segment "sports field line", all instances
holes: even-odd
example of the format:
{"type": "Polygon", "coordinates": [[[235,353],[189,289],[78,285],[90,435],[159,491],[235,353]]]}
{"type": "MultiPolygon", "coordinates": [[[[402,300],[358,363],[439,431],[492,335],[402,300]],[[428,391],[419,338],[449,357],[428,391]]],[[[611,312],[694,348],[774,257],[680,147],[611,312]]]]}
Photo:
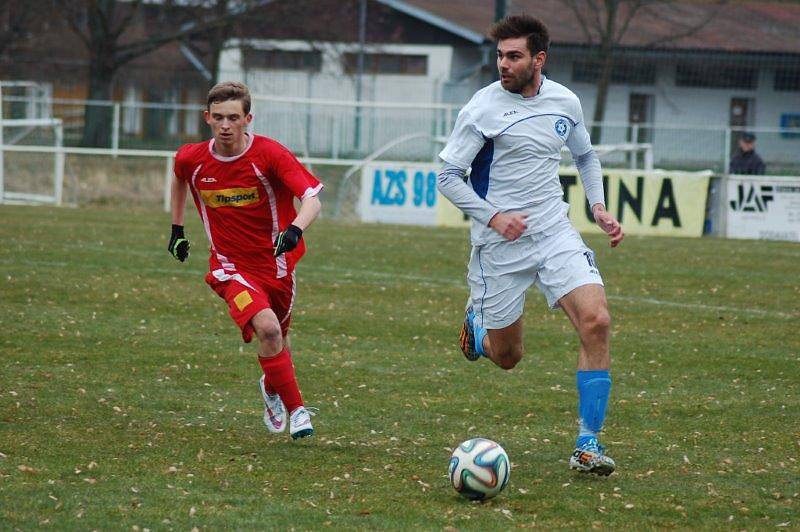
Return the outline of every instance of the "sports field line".
{"type": "MultiPolygon", "coordinates": [[[[423,287],[463,288],[466,293],[466,281],[461,279],[443,279],[410,274],[356,269],[325,265],[310,266],[301,264],[299,268],[301,279],[322,280],[322,276],[317,276],[317,272],[325,273],[324,280],[334,284],[364,284],[380,286],[401,284],[405,282],[411,282],[423,287]],[[340,275],[332,280],[327,273],[340,275]]],[[[709,311],[787,319],[798,319],[800,313],[788,313],[770,310],[672,301],[645,297],[607,294],[608,300],[628,303],[679,308],[700,311],[709,311]]],[[[189,275],[199,277],[205,276],[206,270],[182,267],[176,263],[175,268],[133,267],[120,268],[140,274],[159,274],[173,276],[189,275]]],[[[8,265],[32,267],[65,268],[70,263],[62,261],[44,261],[0,259],[0,265],[8,265]]],[[[80,266],[82,270],[100,270],[105,272],[114,271],[106,266],[84,263],[80,266]]],[[[148,256],[152,257],[153,253],[125,250],[126,255],[148,256]]],[[[103,247],[102,252],[112,251],[103,247]]]]}
{"type": "Polygon", "coordinates": [[[785,312],[758,309],[708,305],[696,303],[685,303],[634,296],[610,295],[606,296],[610,300],[649,304],[659,306],[665,306],[710,311],[726,312],[733,313],[742,313],[770,317],[777,317],[789,319],[794,319],[800,317],[800,314],[784,313],[785,312]]]}
{"type": "MultiPolygon", "coordinates": [[[[769,310],[709,305],[694,303],[686,303],[661,300],[653,298],[607,294],[609,300],[648,304],[650,305],[663,306],[709,311],[714,311],[734,313],[742,313],[763,316],[787,318],[797,318],[799,315],[769,310]]],[[[314,269],[332,272],[347,272],[355,278],[365,276],[392,279],[401,279],[441,286],[456,287],[466,287],[466,280],[444,280],[414,275],[379,272],[364,270],[346,270],[333,266],[319,266],[314,269]]]]}

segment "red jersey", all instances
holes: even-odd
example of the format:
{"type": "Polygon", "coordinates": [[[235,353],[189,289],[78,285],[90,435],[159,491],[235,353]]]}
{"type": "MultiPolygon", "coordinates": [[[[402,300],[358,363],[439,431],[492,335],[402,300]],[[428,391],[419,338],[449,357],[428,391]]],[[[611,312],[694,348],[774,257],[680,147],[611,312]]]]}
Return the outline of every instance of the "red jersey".
{"type": "Polygon", "coordinates": [[[264,136],[248,134],[248,143],[243,153],[232,157],[225,157],[213,152],[214,140],[181,146],[176,155],[174,170],[177,178],[187,182],[204,226],[211,248],[211,270],[220,268],[233,275],[238,269],[281,278],[291,274],[295,266],[306,250],[302,239],[295,250],[273,258],[273,241],[295,218],[294,198],[304,198],[317,195],[323,186],[296,158],[289,150],[277,142],[264,136]]]}

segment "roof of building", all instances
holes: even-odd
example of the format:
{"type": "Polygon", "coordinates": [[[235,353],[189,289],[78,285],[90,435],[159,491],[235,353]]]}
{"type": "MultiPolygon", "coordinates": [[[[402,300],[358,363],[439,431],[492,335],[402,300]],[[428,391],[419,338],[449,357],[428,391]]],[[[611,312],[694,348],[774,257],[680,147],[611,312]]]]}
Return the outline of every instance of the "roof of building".
{"type": "MultiPolygon", "coordinates": [[[[800,53],[800,2],[760,1],[730,1],[720,4],[719,0],[677,0],[673,2],[652,3],[639,9],[632,20],[620,43],[624,47],[647,47],[671,49],[731,52],[800,53]],[[694,32],[687,31],[707,19],[707,23],[694,32]]],[[[494,16],[494,2],[469,0],[376,0],[476,43],[477,35],[486,35],[494,16]]],[[[594,30],[590,41],[575,15],[564,0],[515,0],[509,3],[508,14],[527,13],[542,19],[550,30],[552,42],[557,45],[578,45],[597,44],[598,34],[594,30]]]]}

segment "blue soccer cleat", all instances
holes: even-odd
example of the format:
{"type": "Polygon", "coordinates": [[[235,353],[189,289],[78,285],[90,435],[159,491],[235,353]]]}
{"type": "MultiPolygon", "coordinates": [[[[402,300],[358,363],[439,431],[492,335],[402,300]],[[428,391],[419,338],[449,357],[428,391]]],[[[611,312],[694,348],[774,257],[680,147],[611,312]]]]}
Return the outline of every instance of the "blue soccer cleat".
{"type": "Polygon", "coordinates": [[[604,454],[605,450],[603,446],[599,445],[596,438],[592,438],[575,449],[570,457],[569,464],[570,469],[576,470],[583,473],[590,473],[602,476],[607,476],[614,472],[616,466],[614,460],[604,454]]]}
{"type": "Polygon", "coordinates": [[[475,315],[471,304],[466,310],[465,315],[465,319],[461,329],[459,341],[461,349],[465,357],[470,361],[475,361],[482,356],[482,352],[476,348],[476,340],[474,330],[474,321],[475,315]]]}

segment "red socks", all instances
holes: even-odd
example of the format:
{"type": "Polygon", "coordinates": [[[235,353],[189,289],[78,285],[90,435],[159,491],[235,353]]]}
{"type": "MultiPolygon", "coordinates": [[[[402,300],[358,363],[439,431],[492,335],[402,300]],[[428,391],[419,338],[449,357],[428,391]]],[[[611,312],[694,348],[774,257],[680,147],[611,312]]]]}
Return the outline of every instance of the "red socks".
{"type": "Polygon", "coordinates": [[[292,412],[299,407],[304,405],[299,388],[295,376],[295,372],[290,353],[285,347],[280,353],[273,357],[269,358],[265,358],[259,357],[259,362],[265,374],[265,388],[267,392],[271,394],[278,393],[285,406],[288,413],[292,412]]]}

